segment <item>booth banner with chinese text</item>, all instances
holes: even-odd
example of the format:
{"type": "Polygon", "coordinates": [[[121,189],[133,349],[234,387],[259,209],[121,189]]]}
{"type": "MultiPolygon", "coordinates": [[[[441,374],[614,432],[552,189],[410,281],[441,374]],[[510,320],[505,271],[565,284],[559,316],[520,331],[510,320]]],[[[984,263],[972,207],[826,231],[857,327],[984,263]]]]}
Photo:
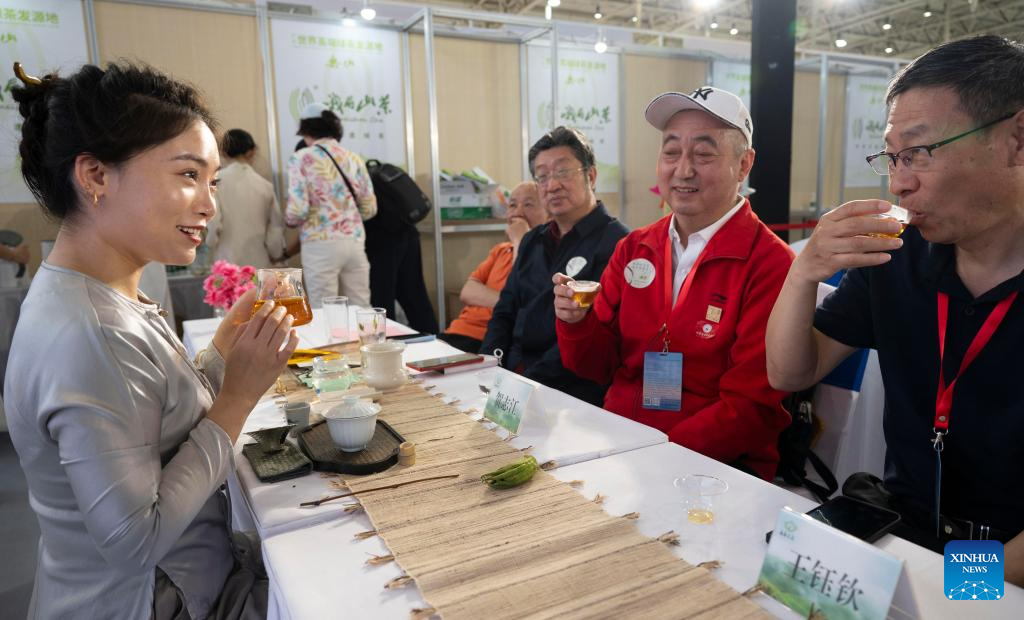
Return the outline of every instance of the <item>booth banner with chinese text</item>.
{"type": "Polygon", "coordinates": [[[717,88],[728,91],[738,96],[747,108],[750,109],[751,77],[751,67],[749,63],[724,61],[715,60],[712,64],[712,85],[717,88]]]}
{"type": "Polygon", "coordinates": [[[20,140],[22,119],[10,90],[18,83],[11,70],[14,62],[21,62],[29,75],[41,76],[55,72],[67,76],[88,60],[82,3],[63,0],[0,0],[0,64],[4,71],[4,77],[0,79],[0,141],[4,145],[0,150],[0,202],[13,203],[32,203],[34,199],[21,177],[18,144],[20,140]]]}
{"type": "Polygon", "coordinates": [[[373,158],[402,167],[406,167],[404,97],[403,93],[400,39],[397,32],[272,18],[271,23],[278,136],[283,170],[299,139],[296,134],[301,111],[310,103],[322,103],[339,115],[343,126],[342,145],[366,159],[373,158]]]}
{"type": "Polygon", "coordinates": [[[845,187],[879,187],[880,179],[867,164],[865,158],[884,149],[883,136],[886,123],[886,112],[885,95],[889,79],[878,77],[850,76],[847,83],[845,143],[845,187]]]}
{"type": "Polygon", "coordinates": [[[550,46],[531,45],[528,49],[528,112],[530,145],[534,143],[553,127],[561,125],[577,128],[589,138],[594,149],[598,172],[596,191],[600,193],[617,193],[620,186],[619,137],[619,57],[614,54],[605,54],[576,50],[558,49],[558,118],[552,119],[551,84],[551,59],[550,46]]]}

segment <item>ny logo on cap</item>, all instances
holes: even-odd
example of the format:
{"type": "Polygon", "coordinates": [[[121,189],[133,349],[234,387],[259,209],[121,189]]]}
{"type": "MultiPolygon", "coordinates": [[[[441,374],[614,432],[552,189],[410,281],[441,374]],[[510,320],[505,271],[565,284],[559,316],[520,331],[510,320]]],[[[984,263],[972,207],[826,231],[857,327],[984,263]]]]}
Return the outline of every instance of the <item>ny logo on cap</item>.
{"type": "Polygon", "coordinates": [[[745,118],[744,121],[744,123],[749,132],[750,130],[751,132],[751,123],[749,118],[745,118]]]}
{"type": "Polygon", "coordinates": [[[702,99],[706,101],[708,97],[713,91],[711,88],[698,88],[692,93],[691,97],[694,98],[700,97],[702,99]]]}

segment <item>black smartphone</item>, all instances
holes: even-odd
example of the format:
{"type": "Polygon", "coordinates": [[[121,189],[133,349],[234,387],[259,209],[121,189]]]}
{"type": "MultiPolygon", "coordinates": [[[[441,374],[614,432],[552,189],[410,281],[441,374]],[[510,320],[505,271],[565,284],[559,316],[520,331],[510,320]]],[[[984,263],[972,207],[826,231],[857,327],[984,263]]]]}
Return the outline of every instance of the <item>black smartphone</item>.
{"type": "MultiPolygon", "coordinates": [[[[806,513],[814,519],[836,528],[869,543],[873,543],[894,528],[899,522],[901,518],[897,512],[846,496],[836,496],[806,513]]],[[[771,540],[772,531],[766,533],[766,542],[771,540]]]]}
{"type": "Polygon", "coordinates": [[[410,334],[405,334],[390,336],[387,337],[388,340],[399,341],[405,341],[410,343],[425,342],[436,340],[436,336],[433,334],[417,333],[412,333],[410,334]]]}

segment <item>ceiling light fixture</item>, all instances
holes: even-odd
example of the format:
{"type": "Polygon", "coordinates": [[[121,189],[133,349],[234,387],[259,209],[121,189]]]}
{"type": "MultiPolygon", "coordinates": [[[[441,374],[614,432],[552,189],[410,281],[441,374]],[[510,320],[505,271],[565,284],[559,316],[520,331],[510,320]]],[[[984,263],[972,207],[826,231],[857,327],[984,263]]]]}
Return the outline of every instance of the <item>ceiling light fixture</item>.
{"type": "Polygon", "coordinates": [[[846,39],[844,39],[841,33],[836,36],[835,42],[835,46],[838,48],[842,48],[846,47],[848,43],[846,39]]]}
{"type": "Polygon", "coordinates": [[[546,4],[545,7],[544,13],[545,19],[550,21],[552,18],[552,8],[550,4],[546,4]]]}
{"type": "Polygon", "coordinates": [[[887,54],[891,54],[894,52],[894,48],[890,45],[888,45],[884,48],[884,52],[887,54]]]}
{"type": "Polygon", "coordinates": [[[360,15],[364,20],[368,21],[372,21],[376,16],[376,11],[369,5],[369,0],[363,0],[363,7],[360,11],[360,15]]]}
{"type": "Polygon", "coordinates": [[[930,18],[933,14],[933,13],[928,5],[926,5],[922,14],[922,16],[926,18],[930,18]]]}
{"type": "Polygon", "coordinates": [[[719,24],[716,17],[713,17],[711,23],[710,21],[709,27],[712,29],[717,29],[719,26],[719,24]]]}
{"type": "Polygon", "coordinates": [[[601,11],[600,4],[597,4],[595,9],[594,16],[594,20],[598,20],[602,19],[603,15],[601,11]]]}
{"type": "Polygon", "coordinates": [[[547,0],[547,6],[549,6],[553,8],[556,8],[560,6],[561,2],[561,0],[547,0]]]}
{"type": "Polygon", "coordinates": [[[738,28],[734,25],[729,29],[729,34],[733,36],[737,35],[739,32],[738,28]]]}
{"type": "Polygon", "coordinates": [[[599,28],[597,41],[594,45],[594,51],[599,54],[603,54],[607,51],[608,47],[603,34],[603,30],[599,28]]]}
{"type": "Polygon", "coordinates": [[[882,30],[887,31],[891,29],[892,28],[892,24],[890,22],[886,21],[881,25],[882,30]]]}

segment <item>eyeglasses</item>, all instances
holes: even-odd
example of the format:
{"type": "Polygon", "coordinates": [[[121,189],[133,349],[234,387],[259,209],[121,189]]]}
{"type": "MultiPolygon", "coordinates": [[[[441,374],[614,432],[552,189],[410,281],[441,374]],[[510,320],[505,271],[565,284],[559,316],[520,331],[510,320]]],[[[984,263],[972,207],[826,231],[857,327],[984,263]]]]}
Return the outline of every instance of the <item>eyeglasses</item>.
{"type": "Polygon", "coordinates": [[[940,147],[1009,119],[1016,115],[1016,111],[983,125],[942,141],[932,144],[909,147],[894,154],[883,151],[866,157],[867,162],[875,173],[882,176],[887,176],[895,172],[898,162],[902,162],[905,167],[912,171],[923,171],[929,168],[933,159],[931,152],[940,147]]]}
{"type": "Polygon", "coordinates": [[[581,171],[586,170],[586,166],[572,169],[558,169],[549,174],[543,174],[532,177],[539,186],[543,187],[546,186],[549,180],[553,179],[560,183],[565,181],[571,177],[574,174],[581,171]]]}

